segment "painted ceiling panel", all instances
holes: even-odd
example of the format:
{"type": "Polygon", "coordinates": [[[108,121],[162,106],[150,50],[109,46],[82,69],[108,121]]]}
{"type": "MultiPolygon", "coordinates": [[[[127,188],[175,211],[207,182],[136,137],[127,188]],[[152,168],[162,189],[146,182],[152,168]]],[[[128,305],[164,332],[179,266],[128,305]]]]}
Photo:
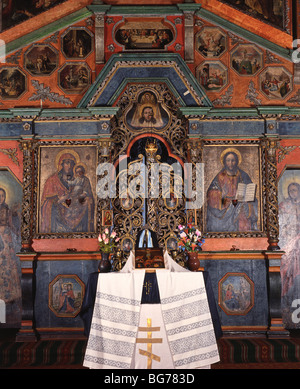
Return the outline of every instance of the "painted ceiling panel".
{"type": "MultiPolygon", "coordinates": [[[[294,64],[291,60],[290,52],[287,48],[265,38],[264,34],[258,35],[234,23],[235,16],[242,15],[241,20],[252,18],[265,25],[265,30],[273,30],[290,37],[284,29],[273,25],[269,19],[265,22],[246,13],[237,6],[214,0],[208,3],[204,1],[202,5],[195,3],[168,2],[147,6],[147,2],[143,2],[144,6],[122,5],[122,2],[109,2],[90,5],[91,1],[80,1],[81,8],[72,8],[75,0],[68,0],[52,8],[15,27],[2,33],[2,37],[9,32],[16,31],[15,39],[7,43],[7,52],[6,63],[0,64],[0,101],[2,110],[21,107],[45,108],[82,107],[82,102],[88,103],[91,91],[97,91],[108,76],[106,63],[113,57],[129,56],[133,65],[129,75],[122,74],[123,87],[129,82],[160,82],[162,77],[173,85],[174,92],[180,96],[183,106],[193,106],[184,90],[179,91],[179,84],[185,84],[187,78],[193,81],[198,96],[206,101],[205,106],[213,106],[217,108],[232,107],[249,107],[283,105],[298,107],[300,103],[298,84],[294,82],[294,64]],[[151,58],[152,62],[159,56],[167,63],[168,56],[177,55],[182,59],[179,65],[179,81],[175,82],[171,75],[157,74],[157,66],[150,65],[142,71],[133,63],[151,58]],[[23,29],[23,35],[19,37],[20,27],[31,21],[45,21],[45,15],[50,15],[53,22],[38,28],[31,26],[31,30],[23,29]],[[192,35],[186,40],[186,13],[193,15],[192,35]],[[97,52],[101,43],[103,52],[103,61],[97,61],[97,52]],[[192,58],[186,63],[187,51],[192,58]],[[99,11],[104,18],[98,19],[99,11]]],[[[101,90],[101,95],[110,97],[99,99],[97,105],[112,106],[123,89],[118,84],[118,88],[112,88],[109,93],[101,90]]],[[[111,79],[110,87],[120,82],[119,70],[111,79]]]]}

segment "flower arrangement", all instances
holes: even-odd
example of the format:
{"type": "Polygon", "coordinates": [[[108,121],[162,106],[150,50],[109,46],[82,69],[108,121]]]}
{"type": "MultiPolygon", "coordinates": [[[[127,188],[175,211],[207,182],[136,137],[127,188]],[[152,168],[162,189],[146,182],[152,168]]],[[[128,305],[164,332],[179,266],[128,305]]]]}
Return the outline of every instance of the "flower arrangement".
{"type": "Polygon", "coordinates": [[[117,242],[118,244],[119,240],[115,231],[110,232],[108,228],[106,228],[102,234],[100,233],[98,237],[99,246],[100,250],[101,251],[105,253],[109,253],[111,252],[113,248],[117,247],[117,242]]]}
{"type": "Polygon", "coordinates": [[[195,227],[190,224],[187,224],[187,226],[178,225],[179,232],[179,236],[180,240],[179,239],[178,246],[183,250],[185,250],[189,252],[193,252],[197,251],[197,248],[202,246],[202,245],[205,241],[202,235],[201,231],[200,231],[195,227]]]}

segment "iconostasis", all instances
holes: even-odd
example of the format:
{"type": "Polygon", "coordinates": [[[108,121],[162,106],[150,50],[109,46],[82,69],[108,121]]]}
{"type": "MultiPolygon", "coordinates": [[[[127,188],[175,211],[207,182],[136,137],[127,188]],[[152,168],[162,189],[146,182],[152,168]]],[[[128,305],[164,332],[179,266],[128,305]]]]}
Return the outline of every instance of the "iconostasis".
{"type": "Polygon", "coordinates": [[[68,0],[36,2],[4,7],[1,38],[5,43],[6,55],[0,66],[0,197],[1,201],[0,247],[3,259],[0,285],[6,285],[0,299],[7,303],[7,327],[21,327],[19,338],[53,333],[81,335],[84,327],[79,312],[89,274],[97,270],[100,257],[97,240],[98,234],[106,228],[117,228],[125,260],[135,244],[135,237],[145,223],[157,229],[160,246],[171,252],[176,244],[178,225],[191,221],[203,231],[206,239],[200,254],[201,267],[210,273],[223,329],[228,332],[282,334],[298,326],[291,319],[291,304],[298,289],[298,247],[297,190],[300,183],[299,125],[300,103],[298,69],[291,56],[295,29],[292,24],[294,10],[290,1],[257,2],[245,1],[204,1],[200,4],[166,1],[149,5],[124,4],[120,1],[105,2],[68,0]],[[173,174],[170,195],[167,199],[160,193],[155,202],[140,195],[134,198],[118,184],[122,176],[133,179],[128,172],[134,163],[148,164],[154,161],[167,171],[175,163],[183,175],[173,174]],[[225,172],[230,158],[243,183],[254,185],[255,193],[250,203],[234,204],[223,196],[226,190],[235,195],[237,183],[226,181],[225,172]],[[203,203],[191,211],[187,206],[188,198],[176,196],[183,192],[185,177],[197,189],[195,169],[200,165],[204,166],[202,178],[203,203]],[[102,172],[96,168],[102,163],[110,163],[115,167],[118,192],[112,199],[100,197],[102,172]],[[185,169],[187,163],[194,169],[189,176],[185,169]],[[83,185],[74,186],[76,177],[83,185]],[[65,161],[70,161],[69,174],[65,161]]]}

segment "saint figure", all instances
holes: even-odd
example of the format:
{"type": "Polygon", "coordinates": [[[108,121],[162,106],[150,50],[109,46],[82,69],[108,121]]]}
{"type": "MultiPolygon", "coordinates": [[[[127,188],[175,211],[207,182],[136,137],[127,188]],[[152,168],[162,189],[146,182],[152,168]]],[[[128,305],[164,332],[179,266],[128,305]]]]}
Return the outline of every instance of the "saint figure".
{"type": "Polygon", "coordinates": [[[235,205],[236,194],[239,183],[250,184],[252,181],[248,174],[238,167],[241,161],[241,156],[239,151],[233,148],[225,149],[221,156],[221,162],[224,166],[212,181],[207,192],[207,232],[228,232],[257,231],[258,209],[258,202],[256,198],[251,202],[239,202],[235,205]]]}
{"type": "Polygon", "coordinates": [[[160,107],[158,103],[154,94],[150,92],[146,92],[141,95],[139,102],[136,105],[136,106],[131,122],[129,123],[132,127],[143,128],[162,128],[165,124],[161,112],[160,107]]]}
{"type": "Polygon", "coordinates": [[[279,241],[281,249],[286,253],[282,256],[280,269],[282,281],[282,296],[285,297],[288,302],[289,306],[291,306],[291,302],[298,296],[299,292],[300,282],[299,278],[300,272],[300,263],[299,259],[300,247],[299,241],[300,233],[300,185],[296,181],[289,183],[287,190],[288,197],[283,200],[279,205],[279,224],[280,228],[279,241]]]}
{"type": "Polygon", "coordinates": [[[82,164],[79,164],[79,157],[77,153],[72,150],[64,150],[58,154],[57,164],[58,171],[50,176],[45,183],[41,200],[41,233],[86,232],[94,232],[94,200],[89,179],[85,175],[85,170],[82,164]],[[76,177],[74,174],[74,168],[76,164],[76,177]]]}
{"type": "Polygon", "coordinates": [[[21,288],[20,271],[18,268],[17,258],[15,254],[14,239],[13,240],[14,228],[12,221],[12,213],[6,201],[6,191],[4,188],[0,188],[0,300],[4,301],[6,305],[6,323],[15,323],[19,324],[21,320],[21,288]]]}

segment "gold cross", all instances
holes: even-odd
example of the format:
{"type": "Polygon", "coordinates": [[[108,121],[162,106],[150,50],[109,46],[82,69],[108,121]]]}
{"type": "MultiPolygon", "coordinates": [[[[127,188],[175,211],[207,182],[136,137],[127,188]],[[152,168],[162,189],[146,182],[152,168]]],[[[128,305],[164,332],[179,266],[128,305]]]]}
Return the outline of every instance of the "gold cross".
{"type": "Polygon", "coordinates": [[[152,344],[157,343],[162,343],[162,338],[152,338],[152,332],[159,331],[160,331],[160,327],[152,327],[152,320],[149,318],[147,318],[147,327],[139,327],[139,331],[143,332],[147,332],[147,338],[137,338],[136,343],[147,343],[147,351],[140,349],[139,348],[139,353],[144,356],[147,356],[148,359],[147,364],[147,369],[151,369],[152,367],[152,360],[154,360],[160,362],[160,357],[152,353],[152,344]]]}

